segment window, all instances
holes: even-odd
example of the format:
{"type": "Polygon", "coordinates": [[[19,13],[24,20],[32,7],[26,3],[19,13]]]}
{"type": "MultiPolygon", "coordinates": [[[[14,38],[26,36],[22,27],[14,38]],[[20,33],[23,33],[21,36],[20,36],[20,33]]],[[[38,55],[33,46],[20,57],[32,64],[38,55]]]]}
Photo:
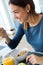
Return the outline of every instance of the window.
{"type": "Polygon", "coordinates": [[[7,12],[4,5],[5,1],[4,3],[3,0],[0,0],[0,15],[1,13],[0,17],[1,23],[0,21],[1,26],[0,24],[1,27],[5,28],[5,30],[10,29],[11,25],[12,24],[8,24],[10,23],[7,16],[9,14],[5,13],[7,12]]]}
{"type": "MultiPolygon", "coordinates": [[[[15,32],[14,30],[15,33],[17,28],[16,21],[14,20],[13,19],[9,9],[8,2],[7,1],[9,0],[0,0],[0,28],[3,27],[9,35],[11,33],[12,34],[14,32],[10,31],[10,29],[15,28],[15,32]]],[[[9,48],[5,43],[5,39],[2,39],[2,41],[0,37],[0,55],[1,53],[3,57],[3,55],[5,55],[11,51],[11,49],[9,49],[9,48]],[[9,51],[6,51],[7,50],[9,51]],[[3,54],[3,52],[4,52],[4,53],[3,54]]]]}
{"type": "Polygon", "coordinates": [[[37,13],[43,13],[43,0],[33,0],[35,4],[35,9],[37,13]]]}
{"type": "Polygon", "coordinates": [[[35,5],[35,10],[37,13],[41,13],[40,4],[39,6],[39,1],[37,0],[33,0],[35,5]]]}
{"type": "Polygon", "coordinates": [[[18,27],[18,24],[17,26],[18,22],[17,24],[15,20],[14,21],[10,11],[10,9],[8,5],[8,0],[0,0],[0,27],[3,27],[8,33],[12,33],[10,30],[10,29],[15,28],[15,32],[18,27]],[[16,25],[15,26],[15,24],[16,24],[16,25]]]}
{"type": "Polygon", "coordinates": [[[40,10],[41,8],[41,13],[43,13],[43,0],[39,0],[40,10]]]}

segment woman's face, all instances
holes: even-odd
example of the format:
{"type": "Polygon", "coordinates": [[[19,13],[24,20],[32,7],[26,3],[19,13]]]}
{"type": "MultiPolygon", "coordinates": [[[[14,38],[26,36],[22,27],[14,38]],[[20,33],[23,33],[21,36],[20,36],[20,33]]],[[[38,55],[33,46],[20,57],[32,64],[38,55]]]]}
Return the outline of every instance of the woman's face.
{"type": "Polygon", "coordinates": [[[28,16],[26,9],[12,4],[10,4],[10,7],[13,14],[14,18],[19,20],[21,24],[24,23],[25,19],[26,20],[28,16]]]}

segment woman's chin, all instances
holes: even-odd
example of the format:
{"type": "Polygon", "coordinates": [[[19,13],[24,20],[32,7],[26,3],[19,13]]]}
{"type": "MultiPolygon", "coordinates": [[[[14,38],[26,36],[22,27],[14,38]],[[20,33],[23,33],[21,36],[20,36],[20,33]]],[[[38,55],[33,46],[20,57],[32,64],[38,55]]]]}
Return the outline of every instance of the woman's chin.
{"type": "Polygon", "coordinates": [[[20,24],[23,24],[22,20],[21,22],[20,20],[20,24]]]}
{"type": "Polygon", "coordinates": [[[23,24],[21,21],[20,24],[23,24]]]}

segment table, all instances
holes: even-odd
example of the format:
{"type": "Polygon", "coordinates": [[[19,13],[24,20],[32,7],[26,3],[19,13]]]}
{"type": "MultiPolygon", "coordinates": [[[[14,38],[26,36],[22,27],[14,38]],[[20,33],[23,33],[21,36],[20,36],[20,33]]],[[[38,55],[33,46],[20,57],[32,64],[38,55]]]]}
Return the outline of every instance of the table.
{"type": "MultiPolygon", "coordinates": [[[[13,57],[15,61],[15,65],[18,65],[19,62],[15,59],[15,55],[17,54],[17,50],[15,49],[9,53],[6,57],[8,56],[12,56],[13,57]]],[[[43,56],[43,54],[36,52],[29,52],[28,55],[33,54],[40,56],[43,56]]],[[[23,60],[22,62],[24,62],[23,60]]],[[[41,65],[43,65],[42,63],[41,65]]]]}

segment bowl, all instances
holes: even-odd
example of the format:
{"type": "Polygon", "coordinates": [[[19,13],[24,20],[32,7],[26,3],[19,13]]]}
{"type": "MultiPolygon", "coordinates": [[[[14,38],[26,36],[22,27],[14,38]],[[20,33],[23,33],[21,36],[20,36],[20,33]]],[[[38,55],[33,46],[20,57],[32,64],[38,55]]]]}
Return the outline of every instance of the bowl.
{"type": "Polygon", "coordinates": [[[20,50],[19,48],[16,56],[16,60],[21,61],[22,61],[27,57],[28,53],[29,52],[27,48],[21,48],[20,50]]]}

